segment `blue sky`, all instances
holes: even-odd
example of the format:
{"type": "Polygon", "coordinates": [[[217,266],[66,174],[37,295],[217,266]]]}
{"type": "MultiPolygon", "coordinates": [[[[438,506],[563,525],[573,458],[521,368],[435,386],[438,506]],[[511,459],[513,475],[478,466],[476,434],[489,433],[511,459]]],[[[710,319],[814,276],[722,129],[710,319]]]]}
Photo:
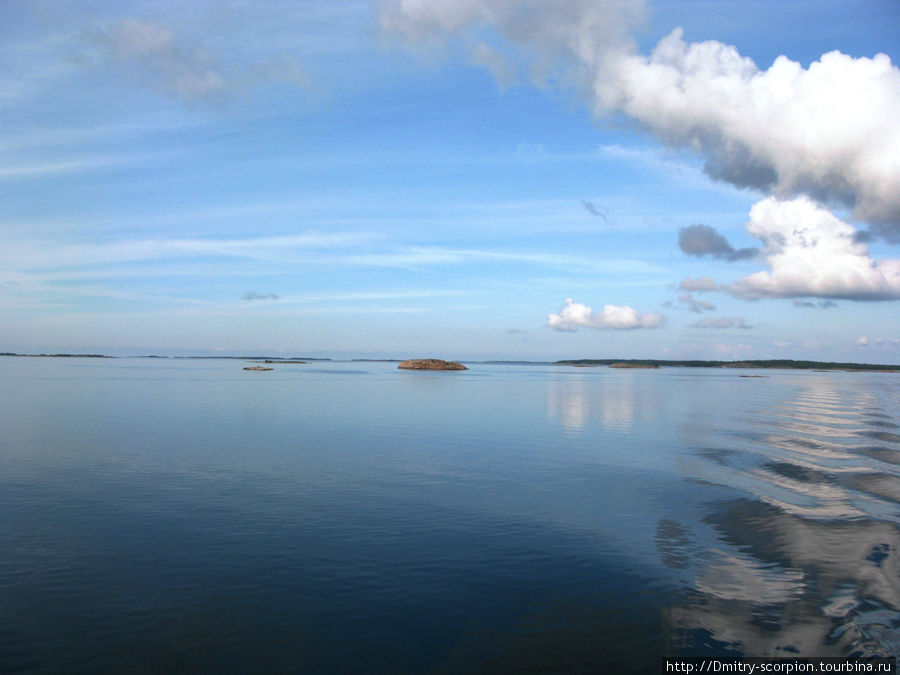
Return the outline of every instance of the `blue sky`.
{"type": "Polygon", "coordinates": [[[283,2],[48,2],[11,0],[0,5],[0,351],[98,351],[115,354],[273,354],[342,356],[480,358],[805,358],[900,363],[900,134],[899,5],[892,0],[740,2],[727,0],[678,2],[490,0],[283,2]]]}

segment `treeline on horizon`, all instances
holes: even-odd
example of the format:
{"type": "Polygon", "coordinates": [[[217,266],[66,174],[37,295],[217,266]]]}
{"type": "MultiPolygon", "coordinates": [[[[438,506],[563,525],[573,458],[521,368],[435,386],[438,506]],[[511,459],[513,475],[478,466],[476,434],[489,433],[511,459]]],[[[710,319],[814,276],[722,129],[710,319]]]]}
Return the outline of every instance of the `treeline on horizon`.
{"type": "Polygon", "coordinates": [[[36,357],[74,358],[116,358],[116,357],[100,354],[83,354],[77,353],[73,354],[67,353],[61,353],[47,354],[43,353],[39,354],[25,354],[9,352],[1,352],[0,356],[36,357]]]}
{"type": "Polygon", "coordinates": [[[68,358],[105,358],[109,359],[122,358],[172,359],[216,359],[221,360],[225,359],[234,360],[268,360],[282,362],[301,360],[308,361],[331,361],[331,358],[311,357],[284,357],[262,356],[249,356],[245,355],[239,356],[177,356],[143,355],[127,357],[120,357],[103,354],[75,353],[52,353],[28,354],[9,352],[0,352],[0,356],[25,357],[68,358]]]}
{"type": "Polygon", "coordinates": [[[782,359],[727,361],[707,360],[668,360],[646,359],[576,359],[555,361],[555,365],[601,365],[624,364],[639,366],[659,367],[663,366],[678,367],[766,368],[783,369],[858,370],[885,370],[900,371],[900,365],[888,365],[861,363],[845,363],[782,359]]]}

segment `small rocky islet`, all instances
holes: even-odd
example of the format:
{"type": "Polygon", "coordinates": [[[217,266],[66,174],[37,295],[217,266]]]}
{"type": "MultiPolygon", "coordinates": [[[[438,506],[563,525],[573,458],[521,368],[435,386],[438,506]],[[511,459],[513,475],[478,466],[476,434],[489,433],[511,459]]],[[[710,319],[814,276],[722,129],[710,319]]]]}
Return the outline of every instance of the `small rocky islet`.
{"type": "Polygon", "coordinates": [[[398,365],[398,369],[419,370],[468,370],[467,367],[457,362],[438,359],[429,358],[427,359],[411,359],[403,361],[398,365]]]}

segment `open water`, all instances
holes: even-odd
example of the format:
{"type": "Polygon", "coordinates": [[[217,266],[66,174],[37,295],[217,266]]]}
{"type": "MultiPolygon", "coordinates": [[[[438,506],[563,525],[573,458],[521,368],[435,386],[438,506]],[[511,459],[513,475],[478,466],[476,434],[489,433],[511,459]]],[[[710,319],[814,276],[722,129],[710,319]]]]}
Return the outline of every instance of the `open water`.
{"type": "Polygon", "coordinates": [[[659,671],[660,656],[886,656],[900,653],[900,374],[669,368],[653,370],[474,364],[468,372],[406,372],[389,363],[317,363],[276,366],[274,372],[243,372],[244,362],[220,360],[0,358],[0,672],[534,672],[659,671]]]}

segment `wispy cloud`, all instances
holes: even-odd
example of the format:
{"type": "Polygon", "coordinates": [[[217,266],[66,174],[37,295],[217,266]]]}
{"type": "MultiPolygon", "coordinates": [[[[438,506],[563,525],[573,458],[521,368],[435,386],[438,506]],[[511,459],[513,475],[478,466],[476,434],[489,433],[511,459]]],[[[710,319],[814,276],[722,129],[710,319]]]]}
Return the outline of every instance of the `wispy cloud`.
{"type": "Polygon", "coordinates": [[[228,60],[224,54],[216,54],[209,46],[176,31],[175,27],[166,23],[137,18],[127,18],[115,22],[101,29],[85,32],[85,41],[95,48],[81,60],[94,67],[111,66],[121,69],[128,78],[142,81],[171,97],[189,103],[222,101],[264,82],[280,81],[303,87],[310,86],[309,77],[297,61],[289,56],[250,63],[228,60]]]}
{"type": "Polygon", "coordinates": [[[748,325],[744,319],[737,317],[709,317],[696,322],[690,325],[691,327],[717,329],[729,329],[733,328],[742,329],[749,329],[753,327],[748,325]]]}
{"type": "Polygon", "coordinates": [[[374,235],[363,233],[313,233],[295,235],[252,238],[218,239],[188,238],[127,240],[121,241],[55,245],[47,242],[19,243],[0,251],[0,260],[11,269],[37,269],[53,267],[79,266],[177,258],[194,258],[218,256],[251,258],[263,260],[286,259],[300,251],[353,247],[372,240],[374,235]]]}
{"type": "Polygon", "coordinates": [[[711,311],[716,309],[714,304],[694,298],[690,292],[686,292],[679,296],[678,300],[691,311],[697,313],[701,313],[705,311],[711,311]]]}
{"type": "Polygon", "coordinates": [[[544,266],[620,272],[628,272],[636,274],[664,274],[665,270],[658,266],[641,260],[593,258],[563,254],[477,249],[453,248],[430,246],[412,246],[388,251],[381,251],[338,257],[331,261],[340,264],[416,268],[434,265],[455,265],[477,263],[491,263],[504,264],[523,263],[544,266]]]}
{"type": "Polygon", "coordinates": [[[862,347],[874,346],[879,347],[895,347],[900,346],[900,339],[896,338],[869,338],[865,336],[856,340],[855,345],[862,347]]]}
{"type": "Polygon", "coordinates": [[[681,290],[692,292],[709,292],[717,290],[719,286],[715,280],[707,276],[695,278],[687,277],[680,282],[678,286],[681,290]]]}
{"type": "Polygon", "coordinates": [[[824,300],[816,302],[801,300],[794,300],[792,304],[796,308],[819,308],[821,309],[834,308],[838,307],[838,304],[831,300],[824,300]]]}
{"type": "Polygon", "coordinates": [[[52,162],[20,164],[11,166],[0,166],[0,181],[5,181],[34,178],[106,168],[111,166],[122,165],[132,162],[134,158],[129,159],[109,157],[93,157],[52,162]]]}

